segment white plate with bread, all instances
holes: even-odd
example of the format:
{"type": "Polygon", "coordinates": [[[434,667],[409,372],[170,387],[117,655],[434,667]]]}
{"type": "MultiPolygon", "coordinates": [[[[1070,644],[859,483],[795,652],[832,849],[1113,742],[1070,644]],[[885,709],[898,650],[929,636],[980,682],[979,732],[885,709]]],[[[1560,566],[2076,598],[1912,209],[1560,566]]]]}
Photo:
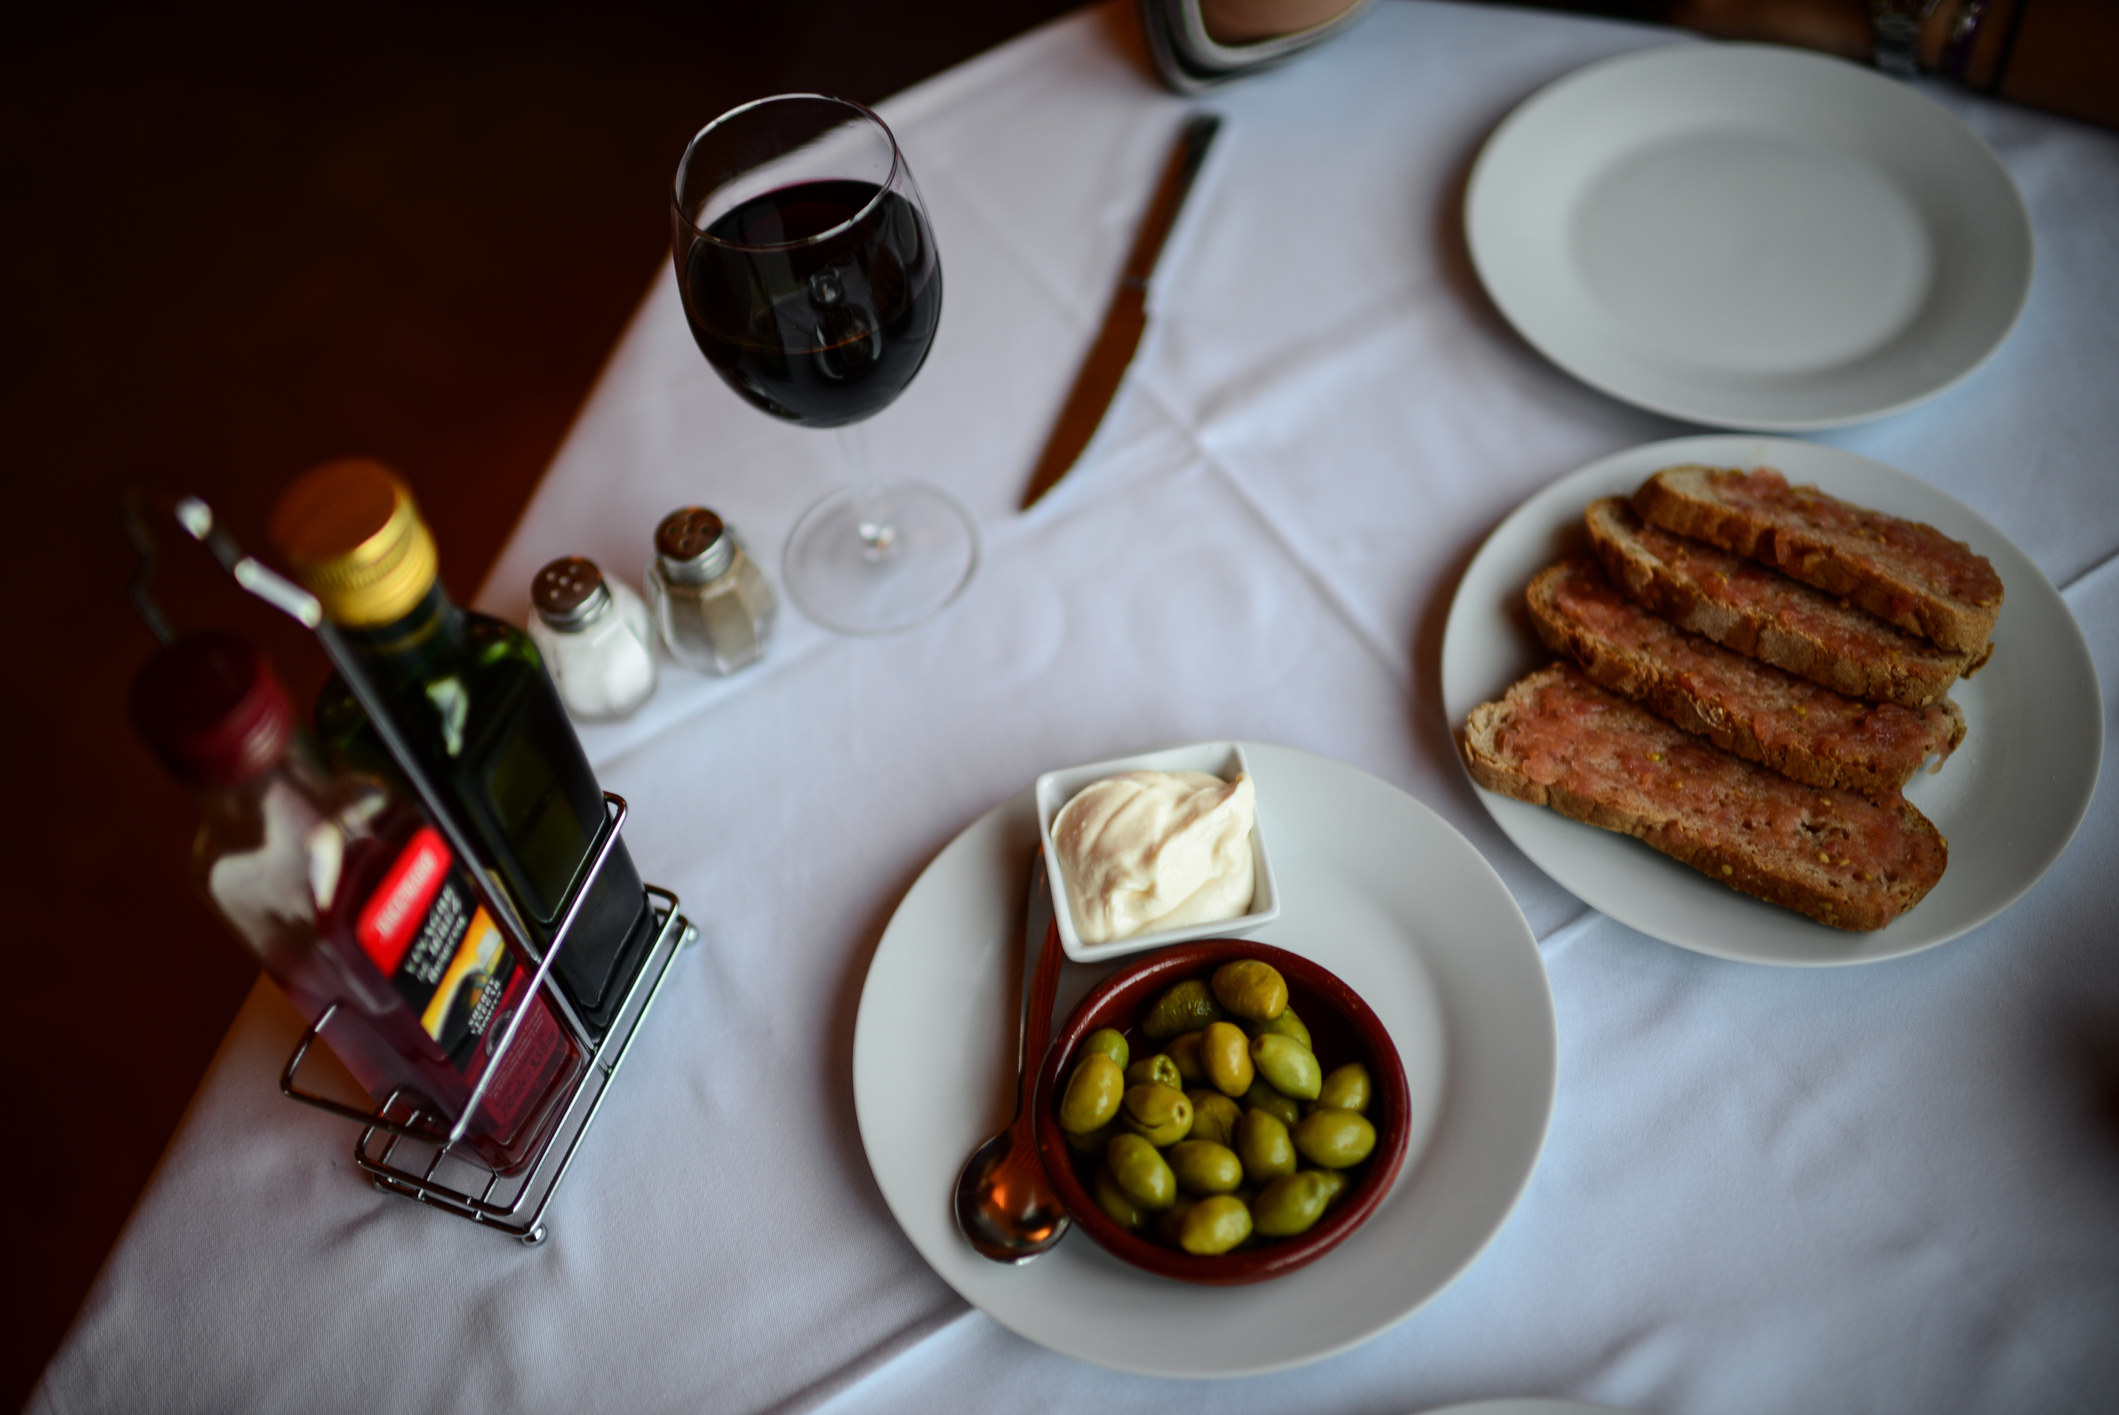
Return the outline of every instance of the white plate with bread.
{"type": "MultiPolygon", "coordinates": [[[[1562,478],[1522,505],[1495,530],[1467,568],[1451,608],[1442,654],[1444,705],[1462,747],[1472,715],[1545,666],[1580,657],[1588,675],[1606,683],[1589,650],[1570,639],[1568,655],[1545,646],[1525,595],[1533,580],[1563,561],[1630,572],[1601,523],[1594,543],[1586,516],[1593,504],[1620,509],[1653,475],[1674,467],[1775,468],[1792,484],[1941,533],[1990,565],[2004,592],[1990,625],[1928,627],[1965,650],[1924,646],[1972,671],[1939,691],[1877,683],[1861,689],[1872,713],[1926,714],[1927,748],[1956,749],[1906,780],[1902,801],[1872,781],[1840,782],[1842,794],[1805,768],[1802,749],[1715,739],[1774,767],[1732,764],[1706,738],[1677,732],[1670,764],[1689,752],[1707,770],[1753,772],[1761,790],[1859,810],[1869,796],[1946,841],[1947,866],[1910,893],[1871,891],[1878,916],[1851,919],[1804,897],[1803,861],[1769,859],[1754,874],[1751,897],[1719,879],[1757,850],[1686,852],[1624,810],[1611,815],[1609,830],[1584,822],[1598,813],[1573,800],[1556,810],[1486,788],[1480,798],[1512,841],[1562,886],[1621,923],[1680,946],[1723,958],[1788,965],[1838,965],[1895,958],[1957,938],[2007,910],[2059,858],[2088,807],[2101,764],[2102,702],[2086,644],[2063,600],[2033,561],[1978,514],[1914,476],[1837,448],[1788,439],[1725,435],[1678,439],[1629,449],[1562,478]]],[[[1712,615],[1688,625],[1822,681],[1833,675],[1753,635],[1749,640],[1712,615]]],[[[1797,587],[1829,613],[1847,613],[1888,637],[1898,632],[1849,604],[1859,590],[1822,595],[1797,587]]],[[[1867,876],[1826,852],[1827,891],[1867,876]]],[[[1658,615],[1683,618],[1644,578],[1624,595],[1659,605],[1658,615]]],[[[1630,703],[1647,734],[1676,730],[1630,703]]],[[[1712,708],[1693,711],[1690,733],[1711,731],[1712,708]]],[[[1474,778],[1496,776],[1474,747],[1474,778]]],[[[1777,706],[1787,726],[1810,708],[1777,706]]],[[[1723,552],[1685,541],[1704,558],[1723,552]]],[[[1655,711],[1683,718],[1667,699],[1655,711]]],[[[1700,635],[1659,630],[1691,644],[1700,635]]],[[[1753,565],[1745,574],[1783,578],[1753,565]]]]}
{"type": "Polygon", "coordinates": [[[1916,88],[1836,58],[1770,45],[1676,43],[1591,64],[1535,93],[1499,126],[1477,159],[1465,200],[1468,244],[1481,279],[1503,313],[1533,346],[1574,376],[1624,401],[1712,426],[1788,431],[1836,426],[1882,416],[1929,398],[1971,375],[2007,338],[2027,300],[2033,269],[2032,229],[2020,194],[1994,153],[1946,108],[1916,88]]]}

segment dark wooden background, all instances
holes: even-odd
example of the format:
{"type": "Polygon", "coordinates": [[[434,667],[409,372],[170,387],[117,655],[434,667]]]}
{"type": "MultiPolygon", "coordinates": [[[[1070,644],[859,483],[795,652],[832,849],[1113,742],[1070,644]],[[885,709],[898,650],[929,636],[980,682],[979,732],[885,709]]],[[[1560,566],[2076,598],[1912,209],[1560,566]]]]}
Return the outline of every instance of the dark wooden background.
{"type": "MultiPolygon", "coordinates": [[[[191,894],[184,865],[196,813],[128,733],[126,685],[153,645],[126,605],[132,559],[115,518],[121,489],[134,481],[198,490],[255,546],[277,487],[313,461],[356,451],[381,456],[413,479],[442,549],[444,579],[462,596],[475,590],[665,251],[668,180],[691,132],[737,101],[798,88],[875,101],[1071,8],[1072,0],[749,0],[580,7],[474,0],[437,4],[44,7],[0,44],[0,243],[0,411],[14,584],[1,708],[13,803],[4,859],[5,1070],[11,1085],[0,1248],[14,1318],[0,1326],[0,1407],[18,1408],[61,1338],[257,970],[191,894]]],[[[315,648],[224,588],[193,548],[172,546],[161,595],[179,625],[240,627],[266,640],[299,693],[322,679],[315,648]]]]}

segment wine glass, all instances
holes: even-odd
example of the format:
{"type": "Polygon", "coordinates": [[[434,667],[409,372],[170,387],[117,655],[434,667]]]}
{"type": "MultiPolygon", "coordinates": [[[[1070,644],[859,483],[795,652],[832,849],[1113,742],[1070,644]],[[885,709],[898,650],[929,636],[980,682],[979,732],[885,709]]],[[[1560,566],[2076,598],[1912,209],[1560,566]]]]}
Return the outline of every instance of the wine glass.
{"type": "Polygon", "coordinates": [[[979,550],[975,523],[958,501],[931,485],[875,479],[859,425],[891,403],[917,374],[931,347],[942,304],[942,274],[927,214],[907,162],[882,119],[858,103],[815,95],[782,95],[745,104],[715,119],[691,140],[676,172],[672,212],[672,256],[687,318],[702,354],[731,389],[768,414],[807,427],[836,428],[856,481],[805,512],[788,539],[783,561],[784,587],[809,617],[842,634],[887,633],[911,627],[953,600],[974,573],[979,550]]]}

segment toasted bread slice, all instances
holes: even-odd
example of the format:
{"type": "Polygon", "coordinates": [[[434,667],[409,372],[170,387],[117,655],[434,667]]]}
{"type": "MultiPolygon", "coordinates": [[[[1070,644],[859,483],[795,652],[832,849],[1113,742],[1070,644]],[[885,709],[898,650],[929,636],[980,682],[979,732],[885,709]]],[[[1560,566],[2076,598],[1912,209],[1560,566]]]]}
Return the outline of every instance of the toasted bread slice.
{"type": "Polygon", "coordinates": [[[1977,670],[1991,651],[1991,643],[1977,655],[1943,649],[1810,587],[1732,553],[1641,523],[1623,498],[1611,497],[1591,503],[1586,519],[1597,556],[1612,581],[1632,599],[1680,627],[1850,696],[1918,708],[1940,701],[1956,679],[1977,670]]]}
{"type": "Polygon", "coordinates": [[[1534,624],[1547,647],[1571,657],[1597,685],[1639,701],[1673,724],[1801,782],[1874,794],[1901,787],[1930,755],[1945,759],[1963,739],[1966,729],[1962,712],[1947,698],[1921,709],[1857,700],[1679,629],[1620,595],[1593,560],[1572,560],[1550,567],[1533,580],[1526,595],[1534,624]]]}
{"type": "Polygon", "coordinates": [[[1775,469],[1744,470],[1686,465],[1658,471],[1635,495],[1632,508],[1646,522],[1759,561],[1950,650],[1975,653],[1989,640],[2003,600],[2003,584],[1987,559],[1932,526],[1860,507],[1833,497],[1812,486],[1793,487],[1775,469]]]}
{"type": "Polygon", "coordinates": [[[1947,843],[1929,820],[1894,791],[1876,800],[1853,792],[1808,786],[1731,755],[1592,683],[1569,663],[1543,669],[1512,686],[1502,700],[1473,709],[1463,739],[1464,758],[1475,780],[1484,787],[1603,828],[1630,835],[1740,891],[1797,911],[1831,927],[1859,931],[1879,929],[1915,906],[1939,881],[1947,865],[1947,843]]]}

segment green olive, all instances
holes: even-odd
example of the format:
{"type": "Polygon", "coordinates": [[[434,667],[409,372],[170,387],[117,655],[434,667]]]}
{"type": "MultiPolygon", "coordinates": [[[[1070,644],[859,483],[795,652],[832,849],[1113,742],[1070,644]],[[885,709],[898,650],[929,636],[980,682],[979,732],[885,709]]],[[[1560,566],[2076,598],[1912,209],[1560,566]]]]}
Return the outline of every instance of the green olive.
{"type": "Polygon", "coordinates": [[[1085,1052],[1100,1052],[1106,1055],[1123,1070],[1130,1062],[1130,1047],[1122,1033],[1110,1028],[1101,1028],[1090,1034],[1082,1043],[1085,1052]]]}
{"type": "Polygon", "coordinates": [[[1320,1066],[1313,1052],[1290,1038],[1277,1034],[1267,1034],[1251,1039],[1250,1054],[1259,1075],[1276,1090],[1295,1100],[1310,1100],[1318,1097],[1322,1079],[1320,1066]]]}
{"type": "Polygon", "coordinates": [[[1178,983],[1159,996],[1142,1019],[1139,1030],[1150,1040],[1159,1044],[1177,1035],[1203,1030],[1209,1023],[1222,1019],[1225,1014],[1204,981],[1194,979],[1178,983]]]}
{"type": "Polygon", "coordinates": [[[1124,1075],[1109,1056],[1092,1051],[1079,1062],[1069,1080],[1059,1107],[1059,1118],[1063,1131],[1084,1135],[1109,1123],[1116,1116],[1125,1086],[1124,1075]]]}
{"type": "Polygon", "coordinates": [[[1374,1127],[1365,1117],[1352,1111],[1319,1109],[1295,1127],[1293,1137],[1296,1148],[1305,1158],[1322,1167],[1342,1169],[1362,1161],[1373,1151],[1376,1139],[1374,1127]]]}
{"type": "Polygon", "coordinates": [[[1256,1231],[1264,1237],[1291,1237],[1307,1231],[1325,1212],[1333,1192],[1332,1185],[1316,1170],[1284,1175],[1266,1186],[1252,1206],[1256,1231]]]}
{"type": "Polygon", "coordinates": [[[1290,1007],[1271,1020],[1262,1022],[1247,1022],[1243,1024],[1248,1034],[1254,1037],[1271,1033],[1287,1036],[1314,1050],[1311,1034],[1294,1009],[1290,1007]]]}
{"type": "Polygon", "coordinates": [[[1187,1139],[1171,1147],[1167,1158],[1181,1190],[1196,1195],[1226,1194],[1233,1191],[1243,1182],[1245,1170],[1234,1150],[1221,1144],[1197,1139],[1187,1139]]]}
{"type": "Polygon", "coordinates": [[[1063,1135],[1069,1147],[1077,1152],[1094,1157],[1101,1157],[1110,1139],[1121,1131],[1115,1120],[1091,1131],[1079,1134],[1062,1130],[1063,1135]]]}
{"type": "Polygon", "coordinates": [[[1186,1091],[1194,1106],[1194,1120],[1187,1138],[1209,1141],[1233,1147],[1236,1128],[1242,1113],[1241,1107],[1233,1100],[1210,1088],[1200,1088],[1186,1091]]]}
{"type": "Polygon", "coordinates": [[[1213,975],[1212,990],[1215,997],[1228,1012],[1238,1017],[1257,1022],[1266,1022],[1280,1015],[1288,1004],[1288,989],[1284,979],[1277,969],[1259,960],[1243,959],[1224,964],[1213,975]]]}
{"type": "Polygon", "coordinates": [[[1206,1077],[1221,1093],[1232,1098],[1243,1095],[1255,1080],[1255,1067],[1249,1053],[1249,1040],[1239,1028],[1229,1022],[1217,1022],[1209,1025],[1199,1036],[1198,1047],[1206,1077]]]}
{"type": "Polygon", "coordinates": [[[1149,1212],[1136,1203],[1119,1185],[1107,1169],[1100,1166],[1091,1179],[1091,1194],[1100,1209],[1114,1222],[1127,1231],[1137,1231],[1148,1223],[1149,1212]]]}
{"type": "Polygon", "coordinates": [[[1357,1062],[1339,1066],[1324,1077],[1314,1106],[1321,1109],[1337,1109],[1364,1114],[1369,1105],[1373,1089],[1370,1074],[1365,1066],[1357,1062]]]}
{"type": "Polygon", "coordinates": [[[1243,1202],[1232,1195],[1223,1194],[1205,1198],[1190,1207],[1178,1222],[1177,1240],[1180,1247],[1194,1255],[1218,1255],[1232,1250],[1250,1236],[1252,1229],[1251,1214],[1243,1202]]]}
{"type": "Polygon", "coordinates": [[[1154,1084],[1181,1090],[1185,1082],[1176,1063],[1168,1056],[1162,1053],[1135,1060],[1123,1073],[1125,1087],[1147,1084],[1154,1084]]]}
{"type": "Polygon", "coordinates": [[[1277,1116],[1262,1109],[1253,1108],[1245,1112],[1237,1128],[1235,1147],[1242,1161],[1246,1177],[1252,1182],[1261,1185],[1294,1172],[1296,1168],[1296,1153],[1289,1129],[1277,1116]]]}
{"type": "Polygon", "coordinates": [[[1185,1088],[1197,1087],[1208,1083],[1209,1077],[1202,1063],[1201,1045],[1204,1033],[1193,1032],[1174,1037],[1165,1047],[1163,1052],[1175,1065],[1185,1088]]]}
{"type": "Polygon", "coordinates": [[[1301,1119],[1301,1111],[1298,1103],[1273,1088],[1261,1075],[1238,1101],[1239,1106],[1264,1110],[1278,1118],[1288,1127],[1293,1127],[1301,1119]]]}
{"type": "Polygon", "coordinates": [[[1117,1186],[1142,1209],[1155,1212],[1167,1209],[1176,1201],[1177,1190],[1175,1174],[1158,1150],[1138,1135],[1123,1134],[1114,1138],[1107,1150],[1105,1164],[1117,1186]]]}
{"type": "Polygon", "coordinates": [[[1254,957],[1225,964],[1209,979],[1190,978],[1164,989],[1139,1018],[1137,1045],[1116,1028],[1103,1028],[1083,1040],[1059,1110],[1069,1146],[1103,1162],[1084,1165],[1096,1206],[1122,1229],[1151,1235],[1192,1255],[1220,1255],[1263,1239],[1285,1239],[1310,1231],[1354,1186],[1343,1170],[1366,1161],[1375,1151],[1375,1126],[1364,1114],[1374,1103],[1375,1079],[1362,1063],[1343,1064],[1324,1075],[1308,1028],[1290,1006],[1287,982],[1278,969],[1254,957]]]}
{"type": "Polygon", "coordinates": [[[1122,1102],[1120,1120],[1125,1129],[1159,1147],[1166,1147],[1187,1136],[1193,1120],[1192,1103],[1181,1091],[1157,1084],[1144,1084],[1127,1088],[1122,1102]]]}

